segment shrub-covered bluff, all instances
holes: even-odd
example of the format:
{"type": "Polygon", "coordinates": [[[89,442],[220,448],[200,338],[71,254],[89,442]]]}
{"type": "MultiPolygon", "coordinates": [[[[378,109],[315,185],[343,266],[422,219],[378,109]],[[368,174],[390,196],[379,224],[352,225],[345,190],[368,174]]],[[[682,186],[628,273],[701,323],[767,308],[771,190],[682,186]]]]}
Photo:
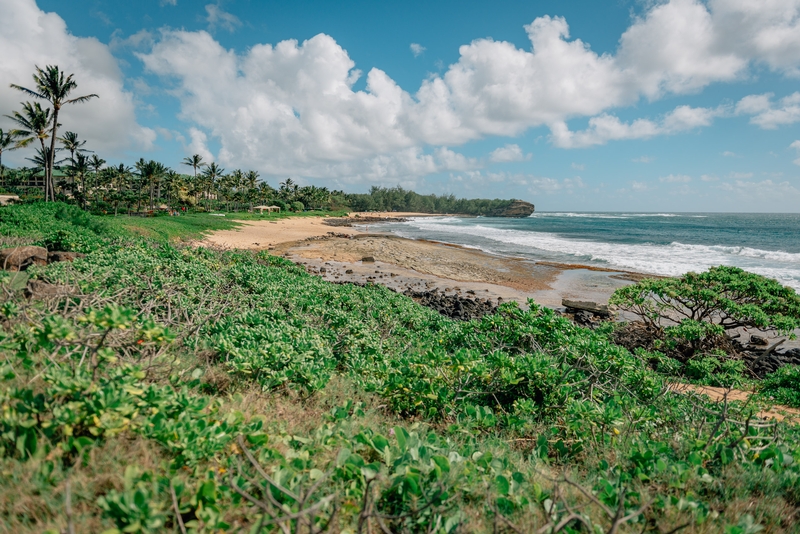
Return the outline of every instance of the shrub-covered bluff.
{"type": "Polygon", "coordinates": [[[26,300],[13,273],[2,272],[0,468],[3,477],[0,521],[8,532],[720,532],[794,531],[800,503],[800,432],[795,424],[758,421],[758,402],[712,404],[701,398],[670,392],[666,384],[676,378],[653,370],[654,352],[632,352],[611,342],[612,326],[588,331],[533,303],[525,313],[511,303],[473,322],[450,320],[382,287],[329,284],[284,260],[264,253],[223,252],[143,238],[72,207],[52,203],[0,209],[0,233],[7,244],[35,244],[87,254],[83,258],[28,268],[30,278],[61,286],[68,296],[26,300]]]}

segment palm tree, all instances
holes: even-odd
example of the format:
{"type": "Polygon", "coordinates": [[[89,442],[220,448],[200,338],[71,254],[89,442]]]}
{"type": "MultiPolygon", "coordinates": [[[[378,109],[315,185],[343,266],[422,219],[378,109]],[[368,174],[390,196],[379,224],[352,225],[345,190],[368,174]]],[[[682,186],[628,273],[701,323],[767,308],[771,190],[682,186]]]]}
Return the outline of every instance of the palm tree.
{"type": "Polygon", "coordinates": [[[0,128],[0,184],[5,185],[4,168],[2,164],[2,155],[3,151],[12,151],[22,147],[17,140],[18,136],[14,130],[7,132],[5,132],[0,128]]]}
{"type": "Polygon", "coordinates": [[[77,84],[73,79],[73,74],[65,76],[58,66],[47,65],[44,70],[36,66],[36,72],[33,76],[36,90],[29,89],[15,84],[10,84],[11,88],[17,89],[33,97],[48,101],[52,107],[52,123],[51,144],[49,154],[50,159],[46,169],[46,199],[49,194],[51,200],[55,200],[55,194],[52,177],[52,170],[54,165],[55,147],[58,125],[58,117],[61,107],[65,105],[86,102],[93,98],[97,98],[96,93],[73,98],[68,98],[71,92],[77,88],[77,84]]]}
{"type": "Polygon", "coordinates": [[[167,168],[162,164],[153,160],[146,162],[141,158],[136,164],[136,167],[142,184],[147,183],[149,187],[150,209],[154,209],[154,198],[156,182],[167,172],[167,168]]]}
{"type": "MultiPolygon", "coordinates": [[[[49,153],[45,150],[45,141],[49,134],[50,127],[52,120],[49,109],[43,109],[39,103],[24,102],[22,112],[16,111],[11,115],[5,115],[17,124],[18,128],[10,132],[17,140],[16,147],[24,147],[38,139],[40,143],[40,155],[49,153]]],[[[47,199],[48,193],[47,166],[46,161],[43,170],[45,181],[45,196],[47,199]]]]}
{"type": "Polygon", "coordinates": [[[250,170],[245,174],[245,179],[247,190],[247,198],[250,205],[250,209],[254,208],[253,207],[253,200],[257,192],[257,182],[259,175],[258,171],[250,170]]]}
{"type": "Polygon", "coordinates": [[[88,157],[84,154],[78,151],[67,168],[68,175],[73,179],[73,183],[80,182],[80,193],[79,198],[82,208],[86,209],[87,192],[86,183],[86,178],[90,168],[90,162],[88,157]]]}
{"type": "MultiPolygon", "coordinates": [[[[37,148],[33,157],[25,159],[34,163],[34,168],[37,174],[41,171],[44,175],[47,166],[52,159],[50,153],[50,147],[44,146],[41,148],[37,148]]],[[[59,164],[66,160],[59,160],[54,163],[59,164]]]]}
{"type": "Polygon", "coordinates": [[[206,198],[210,200],[210,191],[216,188],[218,181],[224,174],[224,169],[220,167],[213,161],[211,164],[207,165],[202,174],[205,181],[206,189],[206,198]]]}
{"type": "Polygon", "coordinates": [[[92,154],[92,157],[90,158],[88,163],[89,167],[93,169],[93,186],[96,187],[99,181],[98,179],[101,168],[106,164],[106,160],[102,159],[96,154],[92,154]]]}
{"type": "Polygon", "coordinates": [[[43,109],[39,103],[24,102],[22,112],[16,111],[11,115],[5,115],[17,124],[18,128],[14,129],[10,133],[16,137],[18,147],[24,147],[38,139],[40,141],[42,150],[45,147],[44,140],[48,138],[52,120],[49,109],[43,109]]]}
{"type": "Polygon", "coordinates": [[[126,189],[128,185],[128,180],[132,172],[132,168],[121,163],[117,166],[112,168],[113,173],[112,178],[111,187],[114,191],[113,198],[115,202],[115,211],[114,215],[117,216],[119,203],[123,198],[123,189],[126,189]]]}
{"type": "Polygon", "coordinates": [[[192,156],[184,158],[181,163],[188,166],[192,167],[194,171],[194,177],[197,178],[197,170],[198,168],[206,166],[201,155],[197,154],[192,155],[192,156]]]}
{"type": "Polygon", "coordinates": [[[164,176],[165,188],[167,191],[167,204],[173,209],[179,200],[180,202],[180,192],[184,184],[180,174],[170,168],[164,176]]]}
{"type": "Polygon", "coordinates": [[[70,160],[73,160],[76,152],[92,152],[81,148],[88,142],[85,140],[79,140],[76,132],[67,131],[59,140],[63,146],[63,149],[70,151],[70,160]]]}
{"type": "Polygon", "coordinates": [[[279,188],[280,195],[283,200],[288,203],[295,201],[297,197],[299,186],[291,178],[287,178],[285,181],[280,183],[280,190],[279,188]]]}

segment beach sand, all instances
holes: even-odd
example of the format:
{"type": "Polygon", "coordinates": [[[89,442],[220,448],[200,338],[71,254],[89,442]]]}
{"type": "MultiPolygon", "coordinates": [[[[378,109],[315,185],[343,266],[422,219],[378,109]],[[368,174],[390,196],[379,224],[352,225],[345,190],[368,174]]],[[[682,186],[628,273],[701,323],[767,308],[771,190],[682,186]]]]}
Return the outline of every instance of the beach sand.
{"type": "MultiPolygon", "coordinates": [[[[202,241],[207,245],[229,248],[259,250],[282,244],[296,242],[315,237],[323,236],[332,233],[354,235],[362,232],[350,227],[334,227],[323,224],[326,217],[296,217],[287,219],[242,221],[242,227],[232,230],[216,231],[202,241]]],[[[369,217],[396,218],[430,216],[425,214],[407,212],[353,212],[348,215],[353,219],[369,217]]]]}
{"type": "MultiPolygon", "coordinates": [[[[480,297],[496,301],[514,300],[524,305],[530,297],[538,304],[560,308],[563,297],[605,303],[616,288],[632,283],[636,273],[629,273],[492,255],[479,250],[424,240],[412,240],[379,233],[381,223],[369,224],[369,234],[365,228],[327,226],[322,217],[306,217],[270,221],[246,221],[239,229],[214,232],[204,240],[205,244],[217,247],[260,250],[265,249],[304,265],[310,271],[334,282],[380,283],[400,292],[410,288],[417,290],[438,290],[463,293],[470,290],[480,297]],[[374,262],[361,262],[364,257],[374,257],[374,262]]],[[[425,214],[391,212],[387,213],[360,213],[360,217],[417,217],[425,214]]]]}

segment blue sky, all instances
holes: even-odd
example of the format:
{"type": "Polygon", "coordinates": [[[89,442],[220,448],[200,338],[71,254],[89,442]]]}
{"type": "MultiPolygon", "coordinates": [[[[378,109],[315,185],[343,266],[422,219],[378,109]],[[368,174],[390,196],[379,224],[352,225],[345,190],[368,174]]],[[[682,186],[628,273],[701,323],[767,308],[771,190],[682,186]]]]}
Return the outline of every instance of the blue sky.
{"type": "MultiPolygon", "coordinates": [[[[800,211],[800,0],[697,0],[588,2],[295,2],[154,0],[124,3],[98,0],[0,0],[0,81],[0,112],[11,113],[22,99],[4,83],[28,83],[34,64],[56,63],[76,75],[80,90],[99,93],[102,98],[64,113],[63,128],[76,131],[111,164],[151,157],[177,169],[184,156],[198,152],[227,168],[256,169],[272,185],[289,176],[299,182],[363,192],[373,185],[402,185],[419,191],[472,196],[524,198],[543,210],[738,211],[800,211]]],[[[3,157],[12,164],[24,164],[24,149],[3,157]]]]}

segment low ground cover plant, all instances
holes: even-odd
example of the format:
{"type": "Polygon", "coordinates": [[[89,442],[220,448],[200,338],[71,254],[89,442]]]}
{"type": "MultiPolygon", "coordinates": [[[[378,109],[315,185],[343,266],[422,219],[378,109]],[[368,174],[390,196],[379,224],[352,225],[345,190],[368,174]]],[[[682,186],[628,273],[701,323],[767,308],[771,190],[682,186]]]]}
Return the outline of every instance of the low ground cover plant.
{"type": "MultiPolygon", "coordinates": [[[[711,404],[705,398],[671,393],[664,375],[651,368],[650,359],[613,343],[605,331],[586,330],[533,303],[526,312],[509,303],[480,321],[452,321],[381,286],[330,285],[288,261],[266,254],[185,247],[77,222],[99,244],[76,262],[29,268],[31,278],[72,288],[67,296],[29,300],[0,279],[0,407],[0,523],[7,532],[155,532],[726,532],[792,531],[800,503],[799,428],[792,424],[759,421],[754,403],[711,404]]],[[[12,209],[0,211],[0,222],[13,220],[17,237],[41,240],[46,233],[12,209]]]]}

